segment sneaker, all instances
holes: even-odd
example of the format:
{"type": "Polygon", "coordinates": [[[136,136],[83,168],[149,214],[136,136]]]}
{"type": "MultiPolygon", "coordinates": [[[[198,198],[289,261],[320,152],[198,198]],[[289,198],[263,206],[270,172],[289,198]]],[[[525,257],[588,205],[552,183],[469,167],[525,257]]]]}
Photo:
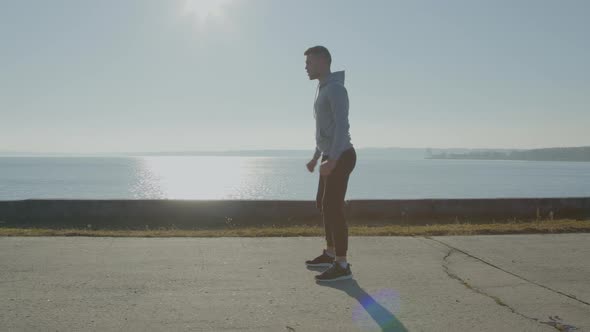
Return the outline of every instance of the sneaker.
{"type": "Polygon", "coordinates": [[[342,268],[338,262],[334,262],[331,267],[319,275],[315,276],[316,281],[336,281],[350,279],[352,278],[351,268],[351,264],[348,264],[346,268],[342,268]]]}
{"type": "Polygon", "coordinates": [[[331,266],[334,261],[334,257],[327,255],[326,250],[323,250],[323,254],[319,256],[312,260],[308,260],[305,262],[307,266],[312,267],[327,267],[331,266]]]}

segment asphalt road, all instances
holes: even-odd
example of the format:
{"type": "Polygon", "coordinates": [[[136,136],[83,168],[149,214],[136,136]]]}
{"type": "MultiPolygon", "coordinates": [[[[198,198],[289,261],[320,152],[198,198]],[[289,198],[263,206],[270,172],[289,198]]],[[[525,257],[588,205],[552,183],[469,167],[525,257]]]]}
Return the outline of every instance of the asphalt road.
{"type": "Polygon", "coordinates": [[[590,234],[551,235],[459,236],[453,237],[351,237],[349,258],[354,276],[353,280],[318,285],[313,278],[319,271],[305,268],[304,261],[320,253],[323,243],[321,237],[279,238],[122,238],[62,237],[0,237],[0,331],[303,331],[590,331],[590,234]]]}

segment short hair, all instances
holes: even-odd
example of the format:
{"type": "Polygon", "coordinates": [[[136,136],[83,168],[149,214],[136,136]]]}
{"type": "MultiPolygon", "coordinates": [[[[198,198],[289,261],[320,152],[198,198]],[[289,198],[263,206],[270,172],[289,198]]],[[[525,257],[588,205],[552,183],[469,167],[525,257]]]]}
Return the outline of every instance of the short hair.
{"type": "Polygon", "coordinates": [[[307,49],[304,53],[305,56],[312,54],[314,55],[318,55],[322,56],[327,60],[328,64],[331,64],[332,59],[330,53],[326,47],[322,46],[315,46],[307,49]]]}

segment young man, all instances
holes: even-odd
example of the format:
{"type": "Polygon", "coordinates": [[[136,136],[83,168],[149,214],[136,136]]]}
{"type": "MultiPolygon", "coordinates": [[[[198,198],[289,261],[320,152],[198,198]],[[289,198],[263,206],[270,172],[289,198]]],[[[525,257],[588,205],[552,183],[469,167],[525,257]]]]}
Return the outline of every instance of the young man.
{"type": "Polygon", "coordinates": [[[347,91],[344,85],[344,71],[332,73],[330,68],[331,64],[331,56],[328,50],[322,46],[315,46],[305,51],[306,61],[306,70],[310,80],[318,79],[319,83],[316,99],[314,105],[314,114],[316,122],[316,150],[312,159],[307,165],[308,171],[313,172],[321,155],[319,184],[316,199],[317,207],[321,210],[324,224],[327,247],[320,256],[305,262],[309,266],[315,267],[322,266],[330,266],[327,270],[315,277],[317,281],[332,281],[348,279],[352,278],[351,270],[346,258],[348,246],[348,229],[344,214],[344,203],[349,177],[356,164],[356,153],[351,141],[348,116],[349,110],[349,103],[347,91]]]}

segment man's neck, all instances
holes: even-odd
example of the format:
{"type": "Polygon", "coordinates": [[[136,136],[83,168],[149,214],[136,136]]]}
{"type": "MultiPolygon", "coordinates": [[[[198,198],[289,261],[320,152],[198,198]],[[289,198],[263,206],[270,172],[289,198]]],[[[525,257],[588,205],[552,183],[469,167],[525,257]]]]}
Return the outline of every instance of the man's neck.
{"type": "Polygon", "coordinates": [[[330,76],[331,72],[330,70],[327,71],[321,74],[320,75],[318,80],[320,85],[326,82],[327,78],[330,76]]]}

